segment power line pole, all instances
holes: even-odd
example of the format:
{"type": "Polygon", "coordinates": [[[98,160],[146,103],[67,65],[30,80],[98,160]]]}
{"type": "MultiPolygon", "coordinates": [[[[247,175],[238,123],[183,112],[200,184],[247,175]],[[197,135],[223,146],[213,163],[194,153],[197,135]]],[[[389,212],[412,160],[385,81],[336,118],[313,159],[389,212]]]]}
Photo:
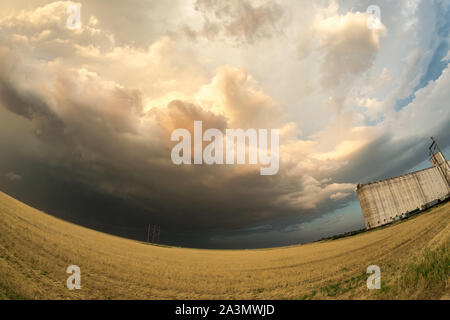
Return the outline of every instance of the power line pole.
{"type": "Polygon", "coordinates": [[[151,226],[149,223],[148,227],[147,238],[147,242],[149,242],[150,236],[150,232],[151,226]]]}
{"type": "Polygon", "coordinates": [[[152,243],[156,242],[155,241],[156,227],[156,225],[154,225],[152,237],[152,243]]]}
{"type": "Polygon", "coordinates": [[[157,243],[159,243],[160,239],[160,224],[158,227],[157,239],[157,243]]]}

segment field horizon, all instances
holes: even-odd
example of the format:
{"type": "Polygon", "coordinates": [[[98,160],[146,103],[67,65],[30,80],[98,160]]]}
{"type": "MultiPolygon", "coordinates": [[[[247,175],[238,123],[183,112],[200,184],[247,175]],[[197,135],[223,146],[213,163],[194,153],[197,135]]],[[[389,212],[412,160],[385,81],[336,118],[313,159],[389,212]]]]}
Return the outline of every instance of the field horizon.
{"type": "Polygon", "coordinates": [[[0,193],[0,299],[445,299],[449,299],[450,231],[450,202],[444,203],[404,221],[397,222],[391,225],[335,240],[323,240],[305,244],[263,249],[201,249],[154,245],[93,230],[62,220],[35,209],[1,192],[0,193]],[[66,289],[66,281],[69,276],[65,271],[69,265],[78,265],[81,269],[81,290],[70,290],[66,289]],[[366,284],[369,275],[365,271],[369,265],[378,265],[381,270],[381,290],[368,290],[366,284]]]}

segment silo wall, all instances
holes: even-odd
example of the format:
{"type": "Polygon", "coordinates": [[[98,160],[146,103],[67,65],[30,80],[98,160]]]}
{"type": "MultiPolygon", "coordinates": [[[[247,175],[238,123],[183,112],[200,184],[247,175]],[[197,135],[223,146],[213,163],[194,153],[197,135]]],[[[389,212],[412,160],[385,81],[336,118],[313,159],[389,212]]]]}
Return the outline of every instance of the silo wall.
{"type": "Polygon", "coordinates": [[[366,228],[370,229],[393,221],[398,217],[411,212],[422,209],[432,204],[438,200],[443,200],[449,197],[450,191],[449,186],[438,166],[430,168],[392,178],[358,186],[357,192],[365,221],[366,228]]]}

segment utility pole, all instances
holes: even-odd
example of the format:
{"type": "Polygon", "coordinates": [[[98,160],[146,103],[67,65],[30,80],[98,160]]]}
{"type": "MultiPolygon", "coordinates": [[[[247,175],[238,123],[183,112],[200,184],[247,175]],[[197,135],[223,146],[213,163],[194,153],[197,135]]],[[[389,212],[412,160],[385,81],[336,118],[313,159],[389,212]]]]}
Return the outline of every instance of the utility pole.
{"type": "Polygon", "coordinates": [[[159,243],[160,239],[160,224],[158,227],[157,239],[157,243],[159,243]]]}
{"type": "Polygon", "coordinates": [[[154,225],[152,237],[152,243],[156,242],[155,241],[156,229],[156,225],[154,225]]]}
{"type": "Polygon", "coordinates": [[[148,227],[147,238],[147,242],[149,242],[150,236],[151,225],[149,223],[148,227]]]}

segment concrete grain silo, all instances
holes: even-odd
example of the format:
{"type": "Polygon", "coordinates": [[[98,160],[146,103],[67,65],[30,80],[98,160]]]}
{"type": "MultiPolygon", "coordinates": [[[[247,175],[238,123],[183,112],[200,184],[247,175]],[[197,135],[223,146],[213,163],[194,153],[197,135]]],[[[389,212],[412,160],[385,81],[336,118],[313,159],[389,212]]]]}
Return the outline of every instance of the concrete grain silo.
{"type": "MultiPolygon", "coordinates": [[[[383,225],[394,221],[414,212],[418,212],[450,197],[450,166],[440,149],[439,152],[431,154],[430,162],[432,163],[433,167],[391,178],[364,184],[358,184],[356,192],[357,192],[365,222],[366,228],[369,229],[383,225]]],[[[434,139],[431,148],[435,144],[434,139]]]]}

